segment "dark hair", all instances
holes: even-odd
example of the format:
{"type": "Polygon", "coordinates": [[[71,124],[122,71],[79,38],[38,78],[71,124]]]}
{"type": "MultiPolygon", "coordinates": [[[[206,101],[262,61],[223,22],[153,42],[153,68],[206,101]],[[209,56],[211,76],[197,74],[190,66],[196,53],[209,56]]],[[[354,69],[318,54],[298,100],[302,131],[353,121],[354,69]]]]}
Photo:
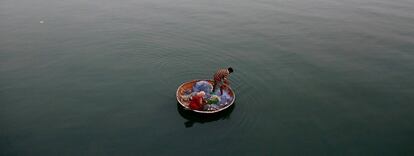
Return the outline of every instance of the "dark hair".
{"type": "Polygon", "coordinates": [[[232,73],[234,71],[232,67],[229,67],[228,69],[229,73],[232,73]]]}

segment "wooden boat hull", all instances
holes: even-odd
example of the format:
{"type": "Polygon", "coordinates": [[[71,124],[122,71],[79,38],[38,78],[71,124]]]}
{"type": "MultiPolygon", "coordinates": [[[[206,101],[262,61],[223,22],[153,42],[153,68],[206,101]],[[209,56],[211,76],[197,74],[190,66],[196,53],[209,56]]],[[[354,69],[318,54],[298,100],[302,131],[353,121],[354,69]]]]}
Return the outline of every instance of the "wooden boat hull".
{"type": "MultiPolygon", "coordinates": [[[[191,81],[185,82],[179,86],[176,92],[176,97],[179,104],[186,109],[199,113],[216,113],[224,110],[228,108],[233,105],[235,100],[235,96],[234,92],[231,87],[228,88],[228,92],[231,97],[232,97],[232,101],[227,105],[217,110],[208,111],[192,110],[188,107],[189,103],[189,101],[185,101],[182,97],[183,94],[184,96],[185,91],[189,89],[191,90],[195,83],[202,80],[193,80],[191,81]]],[[[211,80],[203,80],[209,82],[211,84],[214,82],[211,80]]]]}

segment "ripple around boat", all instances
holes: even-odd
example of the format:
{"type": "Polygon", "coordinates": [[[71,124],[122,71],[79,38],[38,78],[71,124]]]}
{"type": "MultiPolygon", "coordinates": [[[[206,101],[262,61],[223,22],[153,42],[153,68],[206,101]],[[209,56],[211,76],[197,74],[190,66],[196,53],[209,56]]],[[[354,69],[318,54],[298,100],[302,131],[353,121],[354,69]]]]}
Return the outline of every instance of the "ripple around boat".
{"type": "MultiPolygon", "coordinates": [[[[232,98],[231,102],[223,107],[219,109],[215,110],[208,111],[192,110],[188,107],[188,102],[184,101],[182,97],[185,93],[186,90],[192,89],[192,88],[196,82],[201,81],[203,81],[201,80],[194,80],[183,83],[179,86],[176,93],[176,97],[179,104],[186,109],[199,113],[216,113],[224,110],[228,108],[233,105],[236,97],[235,96],[234,92],[230,86],[228,89],[228,93],[232,98]]],[[[212,84],[212,81],[210,80],[204,80],[205,81],[210,82],[208,83],[212,84]]]]}

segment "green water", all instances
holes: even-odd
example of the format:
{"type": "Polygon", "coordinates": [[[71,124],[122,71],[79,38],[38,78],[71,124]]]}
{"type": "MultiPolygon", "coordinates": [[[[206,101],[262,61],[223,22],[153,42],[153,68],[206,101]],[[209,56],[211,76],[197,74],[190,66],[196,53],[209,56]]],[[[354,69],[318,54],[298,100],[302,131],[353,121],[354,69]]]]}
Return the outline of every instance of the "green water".
{"type": "Polygon", "coordinates": [[[51,0],[0,0],[0,156],[42,156],[115,155],[119,156],[140,155],[337,155],[414,155],[414,1],[410,0],[177,0],[125,0],[121,1],[99,0],[82,1],[78,0],[55,1],[51,0]],[[222,116],[201,118],[183,113],[177,107],[175,92],[180,83],[193,79],[211,78],[216,69],[231,66],[236,70],[229,78],[237,96],[235,107],[222,116]]]}

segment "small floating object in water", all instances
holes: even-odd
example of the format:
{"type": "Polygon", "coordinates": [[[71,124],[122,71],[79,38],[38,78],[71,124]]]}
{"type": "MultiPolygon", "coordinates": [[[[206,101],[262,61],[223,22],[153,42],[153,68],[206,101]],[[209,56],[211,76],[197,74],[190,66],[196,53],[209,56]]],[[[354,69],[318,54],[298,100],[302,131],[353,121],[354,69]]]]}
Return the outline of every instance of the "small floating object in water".
{"type": "MultiPolygon", "coordinates": [[[[228,87],[227,94],[226,96],[230,96],[229,97],[218,99],[217,103],[221,103],[218,106],[220,107],[216,107],[215,104],[207,104],[208,108],[207,110],[191,110],[189,107],[189,99],[188,101],[189,90],[192,90],[196,83],[201,81],[205,81],[211,84],[214,83],[210,80],[191,80],[193,81],[186,82],[179,86],[176,93],[176,97],[179,104],[186,109],[199,113],[216,113],[224,110],[228,108],[232,105],[234,104],[235,99],[235,95],[231,87],[228,87]],[[226,101],[223,101],[224,98],[226,101]],[[227,101],[229,98],[228,103],[227,101]]],[[[210,89],[209,86],[208,89],[210,89]]]]}
{"type": "Polygon", "coordinates": [[[42,20],[38,22],[41,24],[43,24],[45,22],[42,20]]]}

